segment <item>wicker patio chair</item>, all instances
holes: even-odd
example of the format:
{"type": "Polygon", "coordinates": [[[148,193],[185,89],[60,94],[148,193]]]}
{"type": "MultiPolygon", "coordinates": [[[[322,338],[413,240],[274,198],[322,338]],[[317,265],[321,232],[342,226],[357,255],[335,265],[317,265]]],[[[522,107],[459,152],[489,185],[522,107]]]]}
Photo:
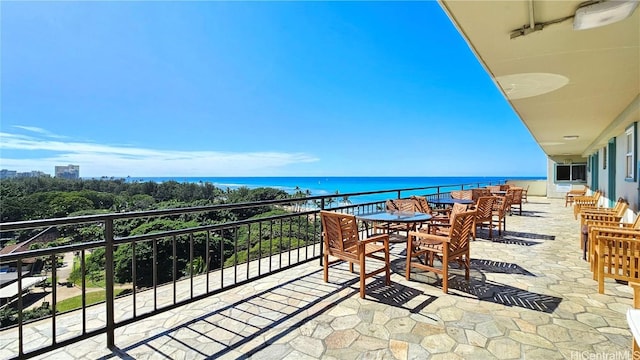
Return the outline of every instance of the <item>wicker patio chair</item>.
{"type": "Polygon", "coordinates": [[[592,230],[597,239],[597,245],[594,250],[594,269],[593,278],[598,281],[598,293],[604,294],[604,278],[610,278],[623,281],[634,282],[640,281],[638,270],[640,255],[640,230],[617,229],[611,228],[601,228],[597,227],[592,230]]]}
{"type": "Polygon", "coordinates": [[[353,263],[359,264],[360,280],[360,297],[365,298],[365,279],[384,272],[385,274],[385,284],[390,286],[390,269],[389,238],[389,234],[378,234],[364,240],[360,240],[358,227],[356,219],[354,215],[333,212],[332,211],[320,211],[324,242],[324,281],[328,283],[328,269],[330,264],[340,261],[345,261],[349,262],[349,269],[353,273],[353,263]],[[365,271],[365,263],[367,258],[383,261],[384,266],[368,273],[365,271]],[[329,256],[338,258],[329,263],[329,256]]]}
{"type": "Polygon", "coordinates": [[[583,208],[597,208],[602,193],[599,189],[590,196],[577,196],[573,198],[574,216],[577,220],[578,215],[583,208]]]}
{"type": "Polygon", "coordinates": [[[491,186],[489,186],[485,187],[492,193],[495,193],[501,191],[500,189],[500,185],[495,185],[491,186]]]}
{"type": "Polygon", "coordinates": [[[452,260],[458,262],[465,270],[465,278],[469,280],[470,264],[470,239],[475,220],[476,211],[468,211],[452,215],[452,224],[451,229],[448,235],[436,235],[412,230],[409,234],[406,263],[406,279],[410,281],[411,268],[416,268],[436,273],[442,275],[442,288],[444,293],[448,293],[449,264],[452,260]],[[435,267],[435,261],[436,257],[441,261],[441,267],[435,267]],[[418,261],[411,261],[414,259],[418,261]]]}
{"type": "Polygon", "coordinates": [[[484,225],[488,225],[489,233],[489,238],[492,239],[493,229],[493,208],[496,200],[496,196],[485,196],[479,198],[476,204],[476,212],[475,223],[473,229],[473,239],[476,240],[477,230],[478,227],[483,227],[484,225]]]}

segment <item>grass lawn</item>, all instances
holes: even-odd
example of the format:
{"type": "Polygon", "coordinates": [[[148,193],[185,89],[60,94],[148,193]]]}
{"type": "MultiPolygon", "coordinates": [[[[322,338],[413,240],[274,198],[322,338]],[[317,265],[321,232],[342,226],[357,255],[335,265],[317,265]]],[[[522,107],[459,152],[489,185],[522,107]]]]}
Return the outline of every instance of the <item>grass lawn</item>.
{"type": "MultiPolygon", "coordinates": [[[[60,312],[63,312],[76,309],[81,308],[82,304],[82,296],[81,295],[63,300],[57,303],[56,310],[60,312]]],[[[103,290],[86,293],[86,306],[105,301],[106,294],[107,293],[103,290]]],[[[115,297],[128,289],[115,289],[115,297]]]]}

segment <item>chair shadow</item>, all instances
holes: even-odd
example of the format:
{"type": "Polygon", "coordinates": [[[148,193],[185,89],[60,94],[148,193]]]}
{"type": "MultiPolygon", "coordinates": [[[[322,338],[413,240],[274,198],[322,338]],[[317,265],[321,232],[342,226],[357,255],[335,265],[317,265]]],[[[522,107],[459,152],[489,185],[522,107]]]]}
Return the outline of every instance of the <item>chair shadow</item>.
{"type": "Polygon", "coordinates": [[[548,313],[554,312],[561,302],[563,298],[532,292],[507,285],[484,279],[479,279],[472,277],[467,281],[463,275],[455,274],[449,281],[449,288],[474,296],[483,301],[487,301],[507,306],[518,307],[541,312],[548,313]]]}
{"type": "MultiPolygon", "coordinates": [[[[532,292],[511,286],[488,280],[481,274],[479,277],[472,275],[468,282],[462,273],[455,273],[450,275],[448,283],[449,291],[449,295],[464,296],[468,295],[472,298],[512,307],[518,307],[546,313],[553,313],[563,299],[561,298],[532,292]]],[[[416,274],[412,273],[412,280],[435,286],[442,287],[442,278],[439,276],[435,277],[433,274],[416,274]]]]}
{"type": "Polygon", "coordinates": [[[529,239],[538,240],[555,240],[557,236],[553,235],[548,235],[535,233],[521,232],[519,232],[506,230],[504,231],[503,232],[502,237],[517,238],[529,239]]]}
{"type": "Polygon", "coordinates": [[[528,201],[523,203],[524,204],[530,204],[547,205],[551,205],[551,203],[550,202],[538,201],[528,201]]]}
{"type": "MultiPolygon", "coordinates": [[[[525,233],[518,233],[503,231],[501,235],[497,235],[497,230],[493,228],[493,235],[494,236],[490,237],[487,228],[477,229],[477,236],[476,240],[485,241],[490,241],[496,243],[510,244],[514,245],[527,246],[531,246],[541,244],[537,242],[524,239],[519,239],[520,235],[525,235],[525,233]]],[[[531,234],[523,237],[527,237],[531,238],[536,239],[533,235],[537,234],[531,234]]],[[[539,236],[545,236],[544,234],[539,236]]]]}
{"type": "Polygon", "coordinates": [[[515,212],[515,210],[512,214],[513,216],[532,217],[544,217],[541,215],[538,214],[543,214],[547,212],[532,211],[528,210],[523,210],[521,214],[515,212]]]}
{"type": "MultiPolygon", "coordinates": [[[[467,282],[464,276],[464,271],[461,266],[452,263],[449,269],[449,294],[457,296],[466,296],[503,305],[523,308],[548,313],[553,313],[563,299],[558,297],[536,293],[486,279],[485,272],[509,273],[516,275],[537,276],[515,264],[489,261],[484,259],[472,259],[470,278],[467,282]]],[[[419,270],[411,273],[411,280],[434,286],[442,287],[442,277],[433,273],[419,270]]]]}
{"type": "MultiPolygon", "coordinates": [[[[406,309],[415,314],[420,314],[422,310],[438,298],[435,296],[427,295],[422,291],[397,283],[393,283],[389,286],[384,285],[383,279],[377,279],[365,286],[367,295],[375,299],[379,303],[394,307],[406,309]],[[424,295],[428,298],[416,305],[410,305],[412,301],[421,295],[424,295]]],[[[436,319],[425,314],[421,314],[435,321],[436,319]]]]}
{"type": "MultiPolygon", "coordinates": [[[[496,273],[513,274],[531,276],[537,276],[532,273],[518,265],[514,263],[510,263],[485,259],[470,259],[471,267],[472,271],[474,269],[479,271],[483,273],[486,272],[496,273]]],[[[460,265],[454,264],[458,267],[460,265]]]]}
{"type": "Polygon", "coordinates": [[[544,241],[549,240],[555,240],[555,236],[551,235],[545,235],[533,233],[518,232],[503,230],[501,235],[497,236],[497,230],[493,230],[493,236],[491,239],[488,234],[488,229],[478,229],[477,240],[514,245],[525,246],[532,246],[541,244],[541,242],[530,240],[540,240],[544,241]]]}
{"type": "Polygon", "coordinates": [[[519,239],[506,238],[502,237],[504,238],[495,238],[491,240],[492,242],[512,245],[527,246],[532,246],[541,244],[538,242],[519,239]]]}

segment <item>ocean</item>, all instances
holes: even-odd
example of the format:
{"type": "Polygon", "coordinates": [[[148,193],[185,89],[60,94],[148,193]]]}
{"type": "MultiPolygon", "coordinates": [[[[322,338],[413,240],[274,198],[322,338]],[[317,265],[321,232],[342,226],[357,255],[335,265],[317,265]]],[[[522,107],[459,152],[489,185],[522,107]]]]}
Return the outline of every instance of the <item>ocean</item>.
{"type": "MultiPolygon", "coordinates": [[[[203,183],[208,182],[222,189],[236,189],[240,187],[254,188],[265,187],[277,188],[292,194],[299,190],[312,196],[339,194],[422,187],[441,186],[440,192],[455,189],[460,189],[460,185],[484,186],[489,184],[502,183],[507,180],[544,179],[546,177],[159,177],[137,178],[130,177],[126,181],[150,181],[159,182],[172,181],[191,183],[203,183]]],[[[397,196],[394,193],[357,196],[356,202],[374,201],[397,196]]],[[[436,188],[423,190],[402,192],[402,196],[417,195],[422,195],[436,192],[436,188]]]]}

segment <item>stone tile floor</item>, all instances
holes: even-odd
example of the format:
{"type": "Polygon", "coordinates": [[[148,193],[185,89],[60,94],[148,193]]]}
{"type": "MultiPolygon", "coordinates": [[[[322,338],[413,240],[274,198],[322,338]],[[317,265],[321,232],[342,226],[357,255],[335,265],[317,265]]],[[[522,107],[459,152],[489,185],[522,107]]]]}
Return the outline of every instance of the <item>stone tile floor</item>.
{"type": "Polygon", "coordinates": [[[276,274],[234,289],[118,329],[115,336],[117,349],[113,352],[105,348],[106,338],[103,334],[38,357],[43,359],[108,358],[145,359],[521,359],[631,359],[631,337],[624,315],[632,303],[632,292],[628,286],[607,280],[604,294],[599,294],[587,262],[583,261],[579,243],[578,222],[562,200],[531,197],[521,216],[514,215],[507,218],[507,232],[490,242],[486,229],[472,245],[472,271],[469,283],[457,273],[452,277],[449,294],[442,293],[438,277],[428,273],[413,273],[410,282],[404,279],[404,243],[393,244],[392,285],[386,288],[380,279],[369,279],[366,299],[359,299],[357,275],[348,272],[345,264],[330,269],[330,283],[322,282],[322,267],[315,261],[276,274]]]}

